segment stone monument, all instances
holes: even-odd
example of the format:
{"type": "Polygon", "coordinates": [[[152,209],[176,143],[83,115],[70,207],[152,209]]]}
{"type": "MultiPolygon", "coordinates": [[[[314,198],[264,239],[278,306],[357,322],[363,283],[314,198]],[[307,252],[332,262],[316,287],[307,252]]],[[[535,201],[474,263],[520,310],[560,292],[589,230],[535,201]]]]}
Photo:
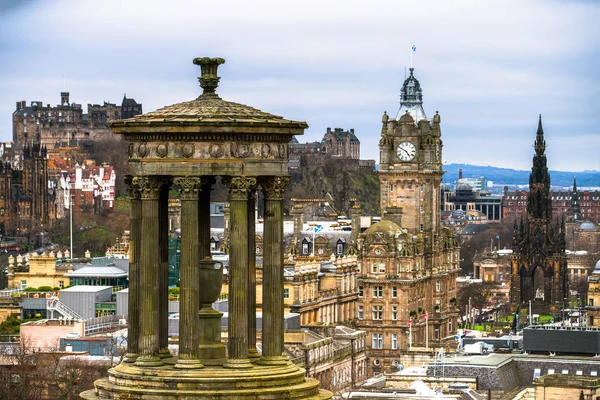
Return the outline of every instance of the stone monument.
{"type": "Polygon", "coordinates": [[[195,58],[193,63],[201,66],[200,85],[204,92],[195,100],[165,107],[156,111],[111,123],[111,128],[128,143],[130,172],[127,181],[130,190],[131,216],[128,350],[123,362],[109,370],[109,376],[95,382],[95,389],[80,394],[85,399],[330,399],[332,394],[319,388],[319,381],[305,377],[305,371],[291,362],[284,353],[283,263],[283,192],[289,182],[288,167],[289,143],[294,135],[302,135],[308,124],[282,118],[248,106],[222,100],[215,92],[219,82],[217,71],[224,58],[195,58]],[[227,185],[230,195],[230,250],[229,271],[230,281],[227,349],[221,341],[220,323],[221,315],[209,305],[219,296],[222,282],[222,266],[210,258],[210,192],[217,175],[227,185]],[[167,247],[169,190],[179,190],[181,207],[180,327],[178,357],[172,357],[168,349],[168,278],[167,247]],[[254,204],[258,190],[262,191],[264,199],[263,313],[262,354],[256,349],[256,316],[254,204]]]}

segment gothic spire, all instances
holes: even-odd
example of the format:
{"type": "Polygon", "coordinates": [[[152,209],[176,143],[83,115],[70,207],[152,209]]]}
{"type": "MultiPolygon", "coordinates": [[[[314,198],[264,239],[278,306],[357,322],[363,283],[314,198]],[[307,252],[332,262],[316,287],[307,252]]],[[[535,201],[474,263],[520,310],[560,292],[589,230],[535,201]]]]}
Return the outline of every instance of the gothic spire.
{"type": "Polygon", "coordinates": [[[544,135],[542,125],[541,115],[540,113],[537,132],[536,136],[536,140],[534,146],[536,151],[536,155],[544,155],[545,151],[546,144],[544,139],[544,135]]]}
{"type": "Polygon", "coordinates": [[[573,189],[570,206],[570,213],[575,221],[579,219],[580,212],[579,197],[576,181],[576,178],[574,178],[573,189]]]}
{"type": "Polygon", "coordinates": [[[544,219],[548,222],[552,212],[550,194],[550,177],[547,166],[547,161],[545,153],[546,144],[544,138],[542,124],[540,115],[534,148],[535,148],[535,154],[533,158],[533,163],[529,181],[530,191],[527,208],[528,214],[528,219],[544,219]]]}

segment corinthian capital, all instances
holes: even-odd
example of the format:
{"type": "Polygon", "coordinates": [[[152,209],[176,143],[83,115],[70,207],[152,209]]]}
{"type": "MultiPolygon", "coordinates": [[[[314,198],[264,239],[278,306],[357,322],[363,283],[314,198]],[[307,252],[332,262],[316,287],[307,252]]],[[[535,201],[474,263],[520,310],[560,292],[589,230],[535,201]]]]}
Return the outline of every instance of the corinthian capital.
{"type": "Polygon", "coordinates": [[[176,177],[173,182],[180,187],[180,195],[182,201],[197,200],[200,189],[202,182],[201,178],[197,177],[176,177]]]}
{"type": "Polygon", "coordinates": [[[140,184],[140,178],[135,176],[130,175],[126,175],[124,179],[125,183],[126,184],[128,189],[129,197],[132,200],[139,200],[141,195],[140,192],[141,187],[140,184]]]}
{"type": "Polygon", "coordinates": [[[160,193],[163,188],[168,185],[169,181],[168,177],[160,176],[146,176],[142,177],[133,177],[134,184],[139,184],[141,196],[142,200],[158,200],[160,196],[160,193]]]}
{"type": "Polygon", "coordinates": [[[264,195],[265,199],[272,200],[282,200],[284,191],[286,187],[290,184],[291,180],[288,176],[276,176],[272,177],[266,177],[261,179],[260,184],[263,190],[264,195]]]}
{"type": "Polygon", "coordinates": [[[257,182],[256,178],[246,177],[230,177],[223,180],[229,189],[231,198],[231,200],[247,200],[249,192],[255,189],[257,182]]]}

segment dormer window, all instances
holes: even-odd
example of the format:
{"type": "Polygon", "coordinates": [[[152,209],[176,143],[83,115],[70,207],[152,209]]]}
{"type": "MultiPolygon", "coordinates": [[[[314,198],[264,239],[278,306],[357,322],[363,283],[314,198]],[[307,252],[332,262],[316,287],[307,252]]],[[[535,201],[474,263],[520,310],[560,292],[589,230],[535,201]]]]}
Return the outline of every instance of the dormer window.
{"type": "Polygon", "coordinates": [[[302,255],[304,255],[306,256],[310,254],[311,250],[312,243],[311,243],[310,239],[306,238],[304,238],[302,242],[302,255]]]}
{"type": "Polygon", "coordinates": [[[344,254],[345,247],[346,241],[342,238],[340,238],[336,243],[336,255],[339,257],[343,256],[344,254]]]}
{"type": "Polygon", "coordinates": [[[216,251],[219,247],[219,241],[217,237],[215,236],[211,236],[210,241],[210,247],[211,251],[216,251]]]}

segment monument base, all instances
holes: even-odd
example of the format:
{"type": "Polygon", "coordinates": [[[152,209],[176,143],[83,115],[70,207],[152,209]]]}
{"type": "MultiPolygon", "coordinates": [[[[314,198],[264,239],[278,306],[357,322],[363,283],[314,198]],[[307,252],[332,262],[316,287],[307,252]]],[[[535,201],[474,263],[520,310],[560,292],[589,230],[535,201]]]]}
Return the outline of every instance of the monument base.
{"type": "Polygon", "coordinates": [[[122,363],[109,370],[109,377],[97,380],[94,389],[83,392],[80,396],[88,400],[111,399],[188,399],[217,399],[221,400],[254,399],[285,399],[326,400],[331,399],[333,393],[320,389],[318,380],[305,377],[305,371],[289,361],[285,366],[255,366],[249,369],[228,369],[221,367],[207,366],[201,369],[189,370],[176,370],[169,364],[159,367],[136,367],[130,364],[122,363]]]}

